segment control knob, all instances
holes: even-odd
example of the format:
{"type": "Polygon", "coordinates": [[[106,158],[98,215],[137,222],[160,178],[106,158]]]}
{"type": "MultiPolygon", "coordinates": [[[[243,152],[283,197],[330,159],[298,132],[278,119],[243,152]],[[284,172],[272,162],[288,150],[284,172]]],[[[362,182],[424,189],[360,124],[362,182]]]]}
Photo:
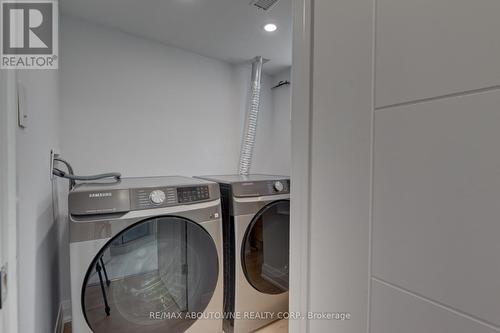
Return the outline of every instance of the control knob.
{"type": "Polygon", "coordinates": [[[276,191],[278,192],[282,192],[284,190],[284,186],[282,182],[280,181],[276,181],[273,186],[276,191]]]}
{"type": "Polygon", "coordinates": [[[155,190],[150,193],[149,198],[152,203],[158,205],[164,203],[164,202],[166,198],[165,192],[161,190],[155,190]]]}

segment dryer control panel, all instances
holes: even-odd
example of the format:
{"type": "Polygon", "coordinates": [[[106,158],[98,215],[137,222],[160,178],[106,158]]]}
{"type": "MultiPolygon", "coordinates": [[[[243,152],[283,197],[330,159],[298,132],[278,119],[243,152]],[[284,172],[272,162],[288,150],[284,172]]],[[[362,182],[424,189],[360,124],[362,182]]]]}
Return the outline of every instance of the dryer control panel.
{"type": "Polygon", "coordinates": [[[278,179],[280,180],[262,181],[254,181],[240,182],[232,184],[233,192],[234,197],[253,197],[274,195],[283,194],[290,194],[290,179],[278,179]]]}

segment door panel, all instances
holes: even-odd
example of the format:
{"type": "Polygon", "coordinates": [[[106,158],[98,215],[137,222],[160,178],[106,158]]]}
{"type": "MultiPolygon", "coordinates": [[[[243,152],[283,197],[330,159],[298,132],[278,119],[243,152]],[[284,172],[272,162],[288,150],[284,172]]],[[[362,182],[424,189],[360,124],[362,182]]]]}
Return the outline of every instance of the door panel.
{"type": "Polygon", "coordinates": [[[372,304],[371,333],[413,333],[432,332],[475,333],[494,333],[499,331],[475,321],[470,320],[457,313],[449,311],[442,307],[424,300],[411,294],[401,292],[387,285],[374,280],[372,283],[372,304]]]}
{"type": "Polygon", "coordinates": [[[380,279],[496,326],[500,326],[500,267],[499,263],[500,245],[498,238],[500,234],[500,157],[498,153],[500,114],[500,92],[496,91],[398,107],[377,112],[375,118],[374,205],[373,236],[373,275],[380,279]]]}
{"type": "Polygon", "coordinates": [[[500,26],[498,15],[500,11],[500,2],[495,0],[478,0],[474,1],[464,0],[379,0],[377,4],[377,14],[376,91],[376,106],[379,107],[457,93],[500,85],[500,69],[499,65],[500,47],[498,33],[500,26]]]}
{"type": "Polygon", "coordinates": [[[289,277],[289,213],[290,205],[288,200],[283,200],[272,203],[261,210],[255,217],[249,226],[245,234],[242,247],[242,266],[248,281],[254,288],[261,292],[268,294],[279,294],[288,291],[289,277]]]}
{"type": "Polygon", "coordinates": [[[143,221],[136,224],[118,235],[106,245],[96,258],[87,273],[82,294],[82,304],[88,324],[95,333],[162,332],[185,332],[196,320],[190,314],[204,311],[211,300],[217,285],[219,261],[217,249],[213,239],[201,226],[184,218],[174,217],[161,217],[143,221]],[[119,239],[130,239],[125,243],[115,241],[119,239]]]}

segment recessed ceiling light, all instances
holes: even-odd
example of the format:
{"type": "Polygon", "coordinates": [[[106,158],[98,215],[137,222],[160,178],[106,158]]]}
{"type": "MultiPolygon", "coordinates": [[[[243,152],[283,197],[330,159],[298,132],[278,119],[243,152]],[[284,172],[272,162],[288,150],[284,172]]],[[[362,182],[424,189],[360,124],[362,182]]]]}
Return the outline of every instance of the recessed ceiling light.
{"type": "Polygon", "coordinates": [[[277,25],[275,24],[269,23],[271,24],[267,24],[264,26],[264,30],[268,32],[273,32],[277,30],[277,25]]]}

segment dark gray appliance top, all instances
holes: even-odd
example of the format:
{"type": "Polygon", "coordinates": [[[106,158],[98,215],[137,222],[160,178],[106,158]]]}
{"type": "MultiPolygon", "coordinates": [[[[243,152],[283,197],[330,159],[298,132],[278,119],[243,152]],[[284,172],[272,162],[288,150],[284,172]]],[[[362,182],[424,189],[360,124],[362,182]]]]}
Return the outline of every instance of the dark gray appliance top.
{"type": "Polygon", "coordinates": [[[283,194],[290,194],[290,180],[289,176],[254,174],[246,176],[240,175],[217,175],[199,176],[198,178],[216,182],[223,185],[231,186],[233,196],[238,197],[252,197],[283,194]]]}
{"type": "Polygon", "coordinates": [[[207,179],[218,183],[227,184],[231,184],[243,182],[247,182],[270,181],[276,181],[280,180],[289,179],[288,176],[257,174],[252,174],[247,176],[239,175],[214,175],[200,176],[196,178],[207,179]]]}
{"type": "Polygon", "coordinates": [[[78,216],[123,213],[130,211],[191,204],[215,200],[220,197],[219,187],[216,182],[177,176],[167,177],[127,178],[123,178],[118,181],[109,181],[78,184],[69,194],[68,202],[70,215],[78,216]]]}
{"type": "Polygon", "coordinates": [[[141,188],[176,186],[185,186],[192,185],[207,184],[207,181],[181,176],[165,176],[163,177],[139,177],[123,178],[118,181],[112,180],[107,181],[83,183],[76,185],[72,192],[76,192],[100,190],[126,189],[141,188]]]}

